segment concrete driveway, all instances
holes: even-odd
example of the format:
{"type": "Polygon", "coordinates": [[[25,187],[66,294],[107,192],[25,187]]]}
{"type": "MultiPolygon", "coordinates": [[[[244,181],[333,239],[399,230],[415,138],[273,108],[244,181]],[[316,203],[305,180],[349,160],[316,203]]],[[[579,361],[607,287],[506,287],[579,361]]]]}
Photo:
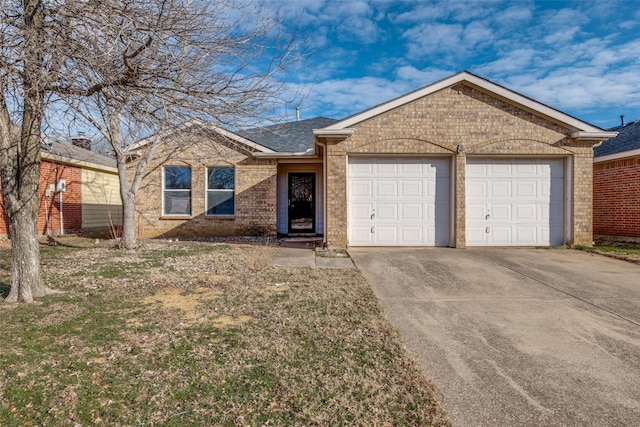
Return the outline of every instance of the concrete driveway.
{"type": "Polygon", "coordinates": [[[444,407],[456,426],[538,426],[542,425],[601,426],[640,426],[640,265],[577,251],[557,249],[474,249],[460,250],[444,248],[353,248],[348,251],[378,297],[389,319],[398,329],[407,348],[435,381],[444,407]]]}

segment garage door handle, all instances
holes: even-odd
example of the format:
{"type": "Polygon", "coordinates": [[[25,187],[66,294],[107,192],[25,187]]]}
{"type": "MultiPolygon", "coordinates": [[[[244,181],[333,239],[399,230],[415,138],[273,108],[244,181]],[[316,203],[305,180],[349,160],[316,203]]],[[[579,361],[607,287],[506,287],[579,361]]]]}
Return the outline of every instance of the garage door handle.
{"type": "Polygon", "coordinates": [[[490,214],[487,214],[485,218],[487,220],[491,219],[490,218],[490,214]]]}
{"type": "Polygon", "coordinates": [[[372,234],[375,233],[375,227],[371,227],[370,231],[372,234]]]}
{"type": "Polygon", "coordinates": [[[486,231],[485,229],[486,234],[489,234],[490,232],[490,227],[486,227],[486,231]]]}
{"type": "Polygon", "coordinates": [[[375,217],[375,213],[374,213],[372,214],[371,214],[370,218],[372,221],[375,217]]]}

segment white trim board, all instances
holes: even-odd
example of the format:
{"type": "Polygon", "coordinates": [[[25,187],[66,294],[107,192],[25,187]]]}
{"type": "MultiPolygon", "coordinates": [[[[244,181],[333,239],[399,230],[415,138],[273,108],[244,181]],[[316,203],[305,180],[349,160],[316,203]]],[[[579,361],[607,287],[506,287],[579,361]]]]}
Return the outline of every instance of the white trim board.
{"type": "Polygon", "coordinates": [[[636,156],[640,156],[640,149],[634,149],[636,150],[631,150],[602,156],[598,157],[594,157],[593,163],[599,163],[614,160],[636,156]]]}

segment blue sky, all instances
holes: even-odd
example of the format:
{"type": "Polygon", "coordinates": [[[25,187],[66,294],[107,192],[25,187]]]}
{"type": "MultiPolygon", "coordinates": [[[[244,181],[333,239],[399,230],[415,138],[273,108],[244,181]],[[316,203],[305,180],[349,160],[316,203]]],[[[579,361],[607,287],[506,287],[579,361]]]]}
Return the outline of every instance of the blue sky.
{"type": "MultiPolygon", "coordinates": [[[[425,1],[285,0],[284,11],[291,22],[295,21],[312,45],[313,53],[281,78],[293,89],[305,95],[299,104],[302,119],[320,115],[340,119],[462,71],[466,70],[595,125],[606,128],[618,125],[623,114],[626,122],[640,118],[640,1],[469,1],[465,0],[425,1]]],[[[296,114],[292,106],[286,119],[293,120],[296,114]]]]}

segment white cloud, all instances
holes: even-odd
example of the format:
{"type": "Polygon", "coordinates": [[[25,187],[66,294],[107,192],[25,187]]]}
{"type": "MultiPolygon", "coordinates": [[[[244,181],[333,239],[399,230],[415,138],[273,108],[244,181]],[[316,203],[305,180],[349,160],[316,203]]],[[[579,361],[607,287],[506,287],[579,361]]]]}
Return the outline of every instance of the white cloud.
{"type": "Polygon", "coordinates": [[[412,66],[406,65],[407,66],[402,66],[395,70],[395,74],[398,80],[409,82],[412,82],[411,86],[422,87],[430,84],[454,74],[460,70],[452,70],[436,68],[429,68],[420,70],[412,66]]]}
{"type": "Polygon", "coordinates": [[[515,26],[520,25],[524,22],[527,22],[531,20],[533,15],[531,8],[524,5],[516,5],[518,6],[513,6],[501,11],[494,15],[494,19],[496,24],[503,27],[511,28],[515,26]]]}
{"type": "Polygon", "coordinates": [[[492,41],[494,37],[493,30],[487,26],[483,23],[479,22],[473,22],[466,26],[463,35],[464,41],[464,45],[468,47],[472,48],[480,44],[488,43],[492,41]]]}
{"type": "Polygon", "coordinates": [[[571,41],[574,39],[580,28],[577,26],[566,28],[559,29],[560,30],[548,35],[543,38],[543,41],[548,44],[553,44],[566,43],[571,41]]]}
{"type": "Polygon", "coordinates": [[[436,53],[447,53],[452,54],[458,49],[464,49],[465,47],[461,45],[464,28],[461,24],[424,24],[412,28],[404,32],[402,36],[407,40],[408,57],[419,57],[423,55],[428,55],[436,53]]]}
{"type": "Polygon", "coordinates": [[[382,78],[364,77],[362,78],[328,80],[303,86],[294,84],[290,86],[291,91],[304,91],[307,95],[300,106],[306,117],[318,116],[320,115],[340,119],[367,109],[392,99],[416,88],[405,81],[392,81],[382,78]]]}

